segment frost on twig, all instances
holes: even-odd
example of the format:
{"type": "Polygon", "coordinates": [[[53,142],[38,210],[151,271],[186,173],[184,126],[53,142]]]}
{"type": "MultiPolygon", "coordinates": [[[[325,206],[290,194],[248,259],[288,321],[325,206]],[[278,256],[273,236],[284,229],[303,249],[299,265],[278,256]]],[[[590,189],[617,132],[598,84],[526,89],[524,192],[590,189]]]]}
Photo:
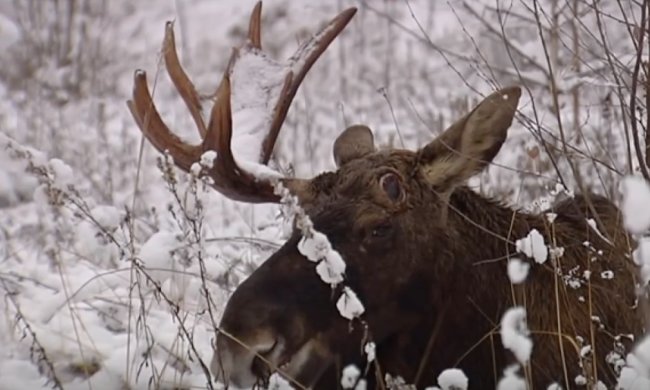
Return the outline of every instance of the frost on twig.
{"type": "Polygon", "coordinates": [[[516,364],[508,367],[504,370],[504,373],[497,385],[497,390],[526,390],[527,388],[526,381],[520,376],[517,373],[520,367],[516,364]]]}
{"type": "MultiPolygon", "coordinates": [[[[346,265],[342,257],[333,247],[325,235],[315,229],[311,220],[300,205],[296,196],[292,195],[288,189],[283,186],[278,180],[274,185],[276,193],[281,196],[281,203],[289,209],[289,214],[296,218],[296,227],[302,232],[302,237],[298,245],[298,251],[310,261],[317,262],[316,270],[322,281],[333,287],[344,281],[346,265]]],[[[345,318],[351,320],[360,316],[365,310],[363,305],[353,290],[345,286],[337,303],[338,312],[345,318]]]]}
{"type": "Polygon", "coordinates": [[[537,229],[532,229],[526,237],[516,241],[516,245],[517,251],[524,254],[530,258],[533,258],[538,264],[542,264],[548,259],[548,249],[545,243],[544,238],[537,229]]]}
{"type": "Polygon", "coordinates": [[[509,278],[512,284],[520,284],[524,282],[529,272],[530,264],[527,263],[517,258],[513,258],[509,260],[507,269],[509,278]]]}
{"type": "Polygon", "coordinates": [[[504,347],[510,350],[521,364],[525,364],[530,358],[533,346],[532,341],[529,336],[529,332],[526,321],[526,310],[522,307],[513,307],[506,311],[502,318],[501,325],[501,337],[504,347]]]}
{"type": "Polygon", "coordinates": [[[459,369],[454,368],[444,370],[440,373],[437,379],[438,384],[441,390],[468,390],[469,381],[467,377],[463,371],[459,369]]]}

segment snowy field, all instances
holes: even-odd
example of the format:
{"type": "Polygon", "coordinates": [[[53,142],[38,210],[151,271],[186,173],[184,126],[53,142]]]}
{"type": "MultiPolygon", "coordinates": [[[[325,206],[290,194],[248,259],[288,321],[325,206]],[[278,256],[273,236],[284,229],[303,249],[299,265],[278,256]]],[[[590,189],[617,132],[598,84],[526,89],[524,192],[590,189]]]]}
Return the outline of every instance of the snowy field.
{"type": "MultiPolygon", "coordinates": [[[[173,21],[180,58],[203,99],[209,100],[219,83],[232,49],[244,41],[253,0],[4,0],[0,6],[0,204],[0,390],[31,389],[182,389],[218,387],[205,373],[212,354],[214,326],[234,288],[285,241],[293,224],[279,205],[252,205],[230,200],[179,170],[171,170],[143,137],[125,103],[131,96],[135,69],[146,70],[158,109],[170,128],[185,139],[198,141],[193,121],[166,75],[160,52],[166,21],[173,21]]],[[[592,2],[547,0],[517,1],[266,0],[263,7],[262,46],[278,60],[288,58],[307,37],[344,8],[358,6],[357,15],[307,75],[296,96],[270,161],[274,170],[304,178],[335,168],[331,150],[335,137],[349,124],[362,123],[374,129],[376,142],[383,147],[420,148],[496,87],[517,84],[525,87],[508,140],[492,166],[469,181],[473,189],[527,210],[542,210],[559,195],[585,186],[621,205],[627,227],[642,244],[634,254],[644,280],[650,279],[650,243],[643,239],[650,225],[650,190],[644,176],[648,81],[648,31],[638,27],[647,1],[600,1],[595,11],[592,2]]],[[[650,389],[650,341],[621,363],[621,389],[650,389]]],[[[530,353],[529,340],[516,332],[518,311],[503,319],[506,347],[530,353]]],[[[451,370],[438,378],[442,389],[465,389],[462,374],[451,370]]],[[[525,279],[526,266],[513,262],[506,270],[514,284],[525,279]]],[[[255,152],[253,142],[243,137],[235,147],[242,161],[255,152]]],[[[506,371],[502,389],[523,389],[521,378],[506,371]]],[[[533,259],[533,232],[520,245],[533,259]]],[[[237,119],[243,123],[257,119],[248,111],[237,119]]]]}

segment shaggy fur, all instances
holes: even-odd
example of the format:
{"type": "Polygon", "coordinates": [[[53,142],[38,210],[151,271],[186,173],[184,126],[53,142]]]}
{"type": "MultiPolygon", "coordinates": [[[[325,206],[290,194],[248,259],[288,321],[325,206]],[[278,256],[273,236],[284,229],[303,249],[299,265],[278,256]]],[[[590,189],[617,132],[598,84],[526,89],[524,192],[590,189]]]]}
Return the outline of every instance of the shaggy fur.
{"type": "MultiPolygon", "coordinates": [[[[525,306],[534,347],[527,375],[537,389],[556,381],[570,388],[576,375],[590,376],[611,385],[615,379],[614,367],[605,361],[609,352],[622,350],[629,340],[626,335],[642,333],[642,320],[635,308],[636,269],[629,256],[631,243],[621,224],[619,211],[611,202],[595,195],[575,197],[558,203],[550,211],[558,215],[551,225],[545,213],[532,215],[504,206],[461,186],[452,193],[446,221],[439,219],[444,203],[421,176],[411,176],[417,160],[412,152],[396,151],[378,153],[352,162],[336,173],[328,173],[314,179],[312,185],[322,194],[309,211],[317,229],[325,234],[347,261],[346,284],[358,293],[366,308],[364,319],[378,347],[378,361],[383,372],[401,376],[411,383],[424,361],[417,388],[433,384],[443,368],[461,367],[469,378],[472,388],[485,389],[494,388],[505,367],[515,361],[504,351],[499,336],[499,325],[503,312],[514,305],[525,306]],[[563,256],[538,264],[516,253],[515,241],[526,236],[533,229],[538,229],[549,245],[564,248],[563,256]],[[393,204],[378,187],[376,179],[388,170],[401,173],[406,198],[398,204],[393,204]],[[522,285],[511,285],[506,271],[508,259],[514,257],[529,261],[530,273],[522,285]],[[371,235],[377,225],[389,230],[376,241],[371,235]],[[599,220],[598,230],[606,239],[588,225],[587,219],[599,220]],[[580,348],[591,344],[593,352],[581,357],[580,348]],[[602,278],[603,271],[613,271],[613,279],[602,278]],[[560,333],[563,340],[564,360],[559,348],[560,333]],[[563,383],[565,368],[570,385],[563,383]],[[584,278],[585,271],[592,273],[589,279],[584,278]],[[598,217],[590,212],[590,202],[598,217]]],[[[263,316],[269,323],[279,324],[276,330],[287,339],[295,340],[295,349],[314,335],[323,335],[329,348],[339,359],[339,368],[353,361],[362,366],[362,325],[355,321],[353,333],[334,308],[332,292],[317,278],[313,265],[297,254],[297,235],[254,273],[250,280],[242,284],[232,297],[222,323],[228,330],[248,328],[263,316]],[[234,327],[230,322],[255,315],[256,320],[234,327]],[[287,324],[301,323],[299,335],[287,324]]],[[[319,388],[333,388],[338,381],[336,369],[331,369],[321,378],[319,388]]],[[[374,383],[372,369],[367,376],[374,383]]]]}
{"type": "MultiPolygon", "coordinates": [[[[532,215],[503,205],[466,188],[462,183],[479,171],[496,155],[507,135],[519,90],[510,88],[492,96],[419,152],[400,150],[375,151],[347,154],[337,171],[319,175],[308,183],[304,206],[316,229],[325,234],[346,262],[345,284],[356,292],[366,308],[361,318],[348,323],[334,308],[341,288],[330,289],[317,275],[314,264],[298,253],[299,232],[238,287],[228,303],[220,327],[244,343],[266,338],[266,347],[255,349],[265,356],[293,357],[304,345],[316,345],[311,355],[317,355],[295,376],[318,389],[337,388],[342,367],[352,363],[365,368],[364,344],[370,339],[377,344],[377,359],[364,374],[372,389],[387,372],[421,388],[436,384],[437,375],[446,368],[463,368],[472,389],[494,389],[505,368],[516,362],[500,341],[499,326],[504,312],[515,305],[525,307],[533,344],[532,358],[521,373],[538,390],[554,382],[571,389],[578,375],[610,385],[615,384],[616,370],[606,359],[611,352],[624,353],[630,342],[630,335],[642,334],[642,316],[636,309],[636,267],[629,256],[634,245],[622,227],[620,212],[609,200],[595,195],[574,196],[556,204],[547,212],[532,215]],[[550,248],[562,248],[563,253],[539,264],[517,252],[515,242],[527,236],[531,229],[539,230],[550,248]],[[530,263],[530,271],[524,283],[513,286],[507,274],[507,262],[514,257],[530,263]],[[552,222],[548,212],[557,215],[552,222]],[[588,219],[598,224],[591,228],[588,219]]],[[[228,352],[228,360],[237,353],[251,360],[241,360],[263,381],[270,371],[260,359],[254,358],[231,340],[219,334],[212,369],[219,370],[223,362],[218,349],[228,352]]]]}

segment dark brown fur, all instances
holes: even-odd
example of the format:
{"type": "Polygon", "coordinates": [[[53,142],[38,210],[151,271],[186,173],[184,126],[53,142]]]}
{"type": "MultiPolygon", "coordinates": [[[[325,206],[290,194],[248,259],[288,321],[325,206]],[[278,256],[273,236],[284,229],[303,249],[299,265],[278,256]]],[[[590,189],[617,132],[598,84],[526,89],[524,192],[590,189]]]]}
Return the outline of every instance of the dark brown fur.
{"type": "MultiPolygon", "coordinates": [[[[545,214],[527,214],[487,198],[462,185],[463,180],[482,168],[482,163],[464,173],[438,181],[420,166],[445,159],[441,151],[423,161],[423,153],[395,150],[370,153],[347,162],[336,171],[315,177],[309,186],[313,196],[305,206],[317,230],[325,233],[347,264],[345,285],[354,289],[367,309],[362,318],[372,339],[377,343],[377,361],[382,372],[400,376],[412,384],[419,369],[418,388],[435,384],[437,375],[446,368],[462,367],[473,390],[494,388],[505,367],[515,361],[500,343],[499,326],[504,311],[516,305],[525,307],[534,345],[526,376],[536,389],[544,388],[554,381],[570,389],[579,373],[610,385],[615,383],[615,371],[606,361],[607,354],[626,343],[628,334],[639,335],[642,330],[642,318],[635,308],[636,268],[629,256],[632,243],[622,227],[619,210],[607,199],[593,195],[571,197],[554,205],[551,211],[558,215],[552,225],[545,214]],[[516,252],[515,241],[524,237],[534,228],[544,235],[547,244],[564,248],[563,256],[538,264],[516,252]],[[527,279],[522,285],[512,285],[507,274],[507,261],[515,256],[531,264],[527,279]],[[403,196],[392,200],[379,181],[386,173],[397,174],[403,196]],[[608,239],[604,239],[586,223],[592,218],[599,222],[598,228],[608,239]],[[583,282],[575,289],[565,282],[571,274],[583,282]],[[593,353],[580,359],[580,346],[591,345],[593,353]],[[613,280],[601,277],[602,271],[613,271],[613,280]],[[562,334],[564,359],[560,351],[558,335],[562,334]],[[592,272],[588,283],[583,276],[585,271],[592,272]]],[[[286,341],[288,356],[310,340],[317,339],[323,354],[334,356],[332,364],[314,387],[326,389],[337,387],[340,368],[352,362],[364,367],[362,348],[366,333],[360,320],[350,323],[341,317],[334,306],[340,289],[333,290],[319,279],[314,264],[300,255],[296,247],[300,236],[298,232],[239,287],[228,304],[220,327],[245,342],[263,328],[286,341]]],[[[476,156],[488,161],[496,154],[505,137],[500,137],[476,156]]],[[[373,387],[376,364],[366,376],[373,387]]]]}

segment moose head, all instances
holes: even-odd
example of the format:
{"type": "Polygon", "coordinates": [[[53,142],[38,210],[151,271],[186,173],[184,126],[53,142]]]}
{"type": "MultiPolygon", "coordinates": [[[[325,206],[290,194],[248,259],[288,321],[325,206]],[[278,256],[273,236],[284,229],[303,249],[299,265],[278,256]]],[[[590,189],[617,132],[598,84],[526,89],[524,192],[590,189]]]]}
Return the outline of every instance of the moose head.
{"type": "MultiPolygon", "coordinates": [[[[134,94],[128,106],[144,135],[158,150],[171,154],[176,165],[187,172],[205,151],[217,151],[213,167],[203,169],[217,191],[235,200],[257,203],[281,201],[275,187],[279,183],[298,199],[315,230],[325,235],[345,262],[344,280],[335,286],[323,283],[316,270],[317,263],[307,260],[298,248],[302,235],[300,229],[238,287],[229,301],[219,327],[211,369],[219,381],[241,387],[263,383],[272,371],[278,371],[301,387],[335,388],[341,367],[349,363],[365,366],[364,346],[369,341],[376,343],[377,353],[370,380],[382,372],[400,375],[412,383],[431,384],[441,369],[457,366],[465,369],[471,383],[483,388],[493,387],[507,359],[494,340],[500,317],[506,308],[528,296],[528,307],[535,309],[528,322],[542,334],[570,333],[591,328],[591,315],[579,307],[574,313],[558,315],[570,329],[555,321],[554,269],[548,267],[532,272],[529,288],[519,291],[508,280],[504,265],[516,250],[513,242],[534,228],[548,233],[548,221],[542,216],[524,214],[475,193],[463,185],[469,178],[483,170],[496,156],[507,137],[521,93],[518,87],[503,88],[492,94],[419,151],[376,148],[370,128],[359,125],[348,127],[334,142],[333,153],[337,168],[308,180],[255,175],[230,149],[234,132],[231,98],[238,85],[233,79],[243,58],[250,55],[269,60],[261,50],[260,27],[261,2],[252,13],[247,43],[234,51],[217,93],[208,125],[202,119],[198,95],[176,56],[172,26],[167,26],[163,52],[168,72],[193,117],[203,141],[200,145],[190,145],[175,136],[164,124],[152,102],[144,72],[136,71],[134,94]],[[364,306],[364,314],[352,321],[342,317],[335,306],[344,286],[355,292],[364,306]]],[[[613,332],[634,332],[640,329],[638,318],[629,308],[633,299],[634,267],[621,259],[618,243],[627,237],[620,227],[615,206],[601,197],[575,198],[557,206],[555,225],[559,242],[572,243],[564,256],[570,259],[559,270],[584,263],[583,247],[570,240],[606,245],[605,260],[593,266],[617,270],[621,282],[595,293],[608,297],[593,308],[613,332]],[[589,234],[581,223],[591,210],[595,212],[607,238],[589,234]]],[[[354,16],[355,8],[342,12],[296,51],[287,64],[276,67],[285,76],[277,86],[276,101],[262,103],[271,109],[270,119],[264,120],[257,163],[267,164],[290,104],[306,72],[354,16]]],[[[556,335],[545,340],[554,347],[540,347],[540,377],[549,382],[563,372],[556,335]]],[[[565,298],[577,305],[578,296],[565,298]]],[[[600,372],[604,363],[598,363],[594,373],[600,372]]],[[[571,370],[585,365],[570,363],[571,370]]]]}

